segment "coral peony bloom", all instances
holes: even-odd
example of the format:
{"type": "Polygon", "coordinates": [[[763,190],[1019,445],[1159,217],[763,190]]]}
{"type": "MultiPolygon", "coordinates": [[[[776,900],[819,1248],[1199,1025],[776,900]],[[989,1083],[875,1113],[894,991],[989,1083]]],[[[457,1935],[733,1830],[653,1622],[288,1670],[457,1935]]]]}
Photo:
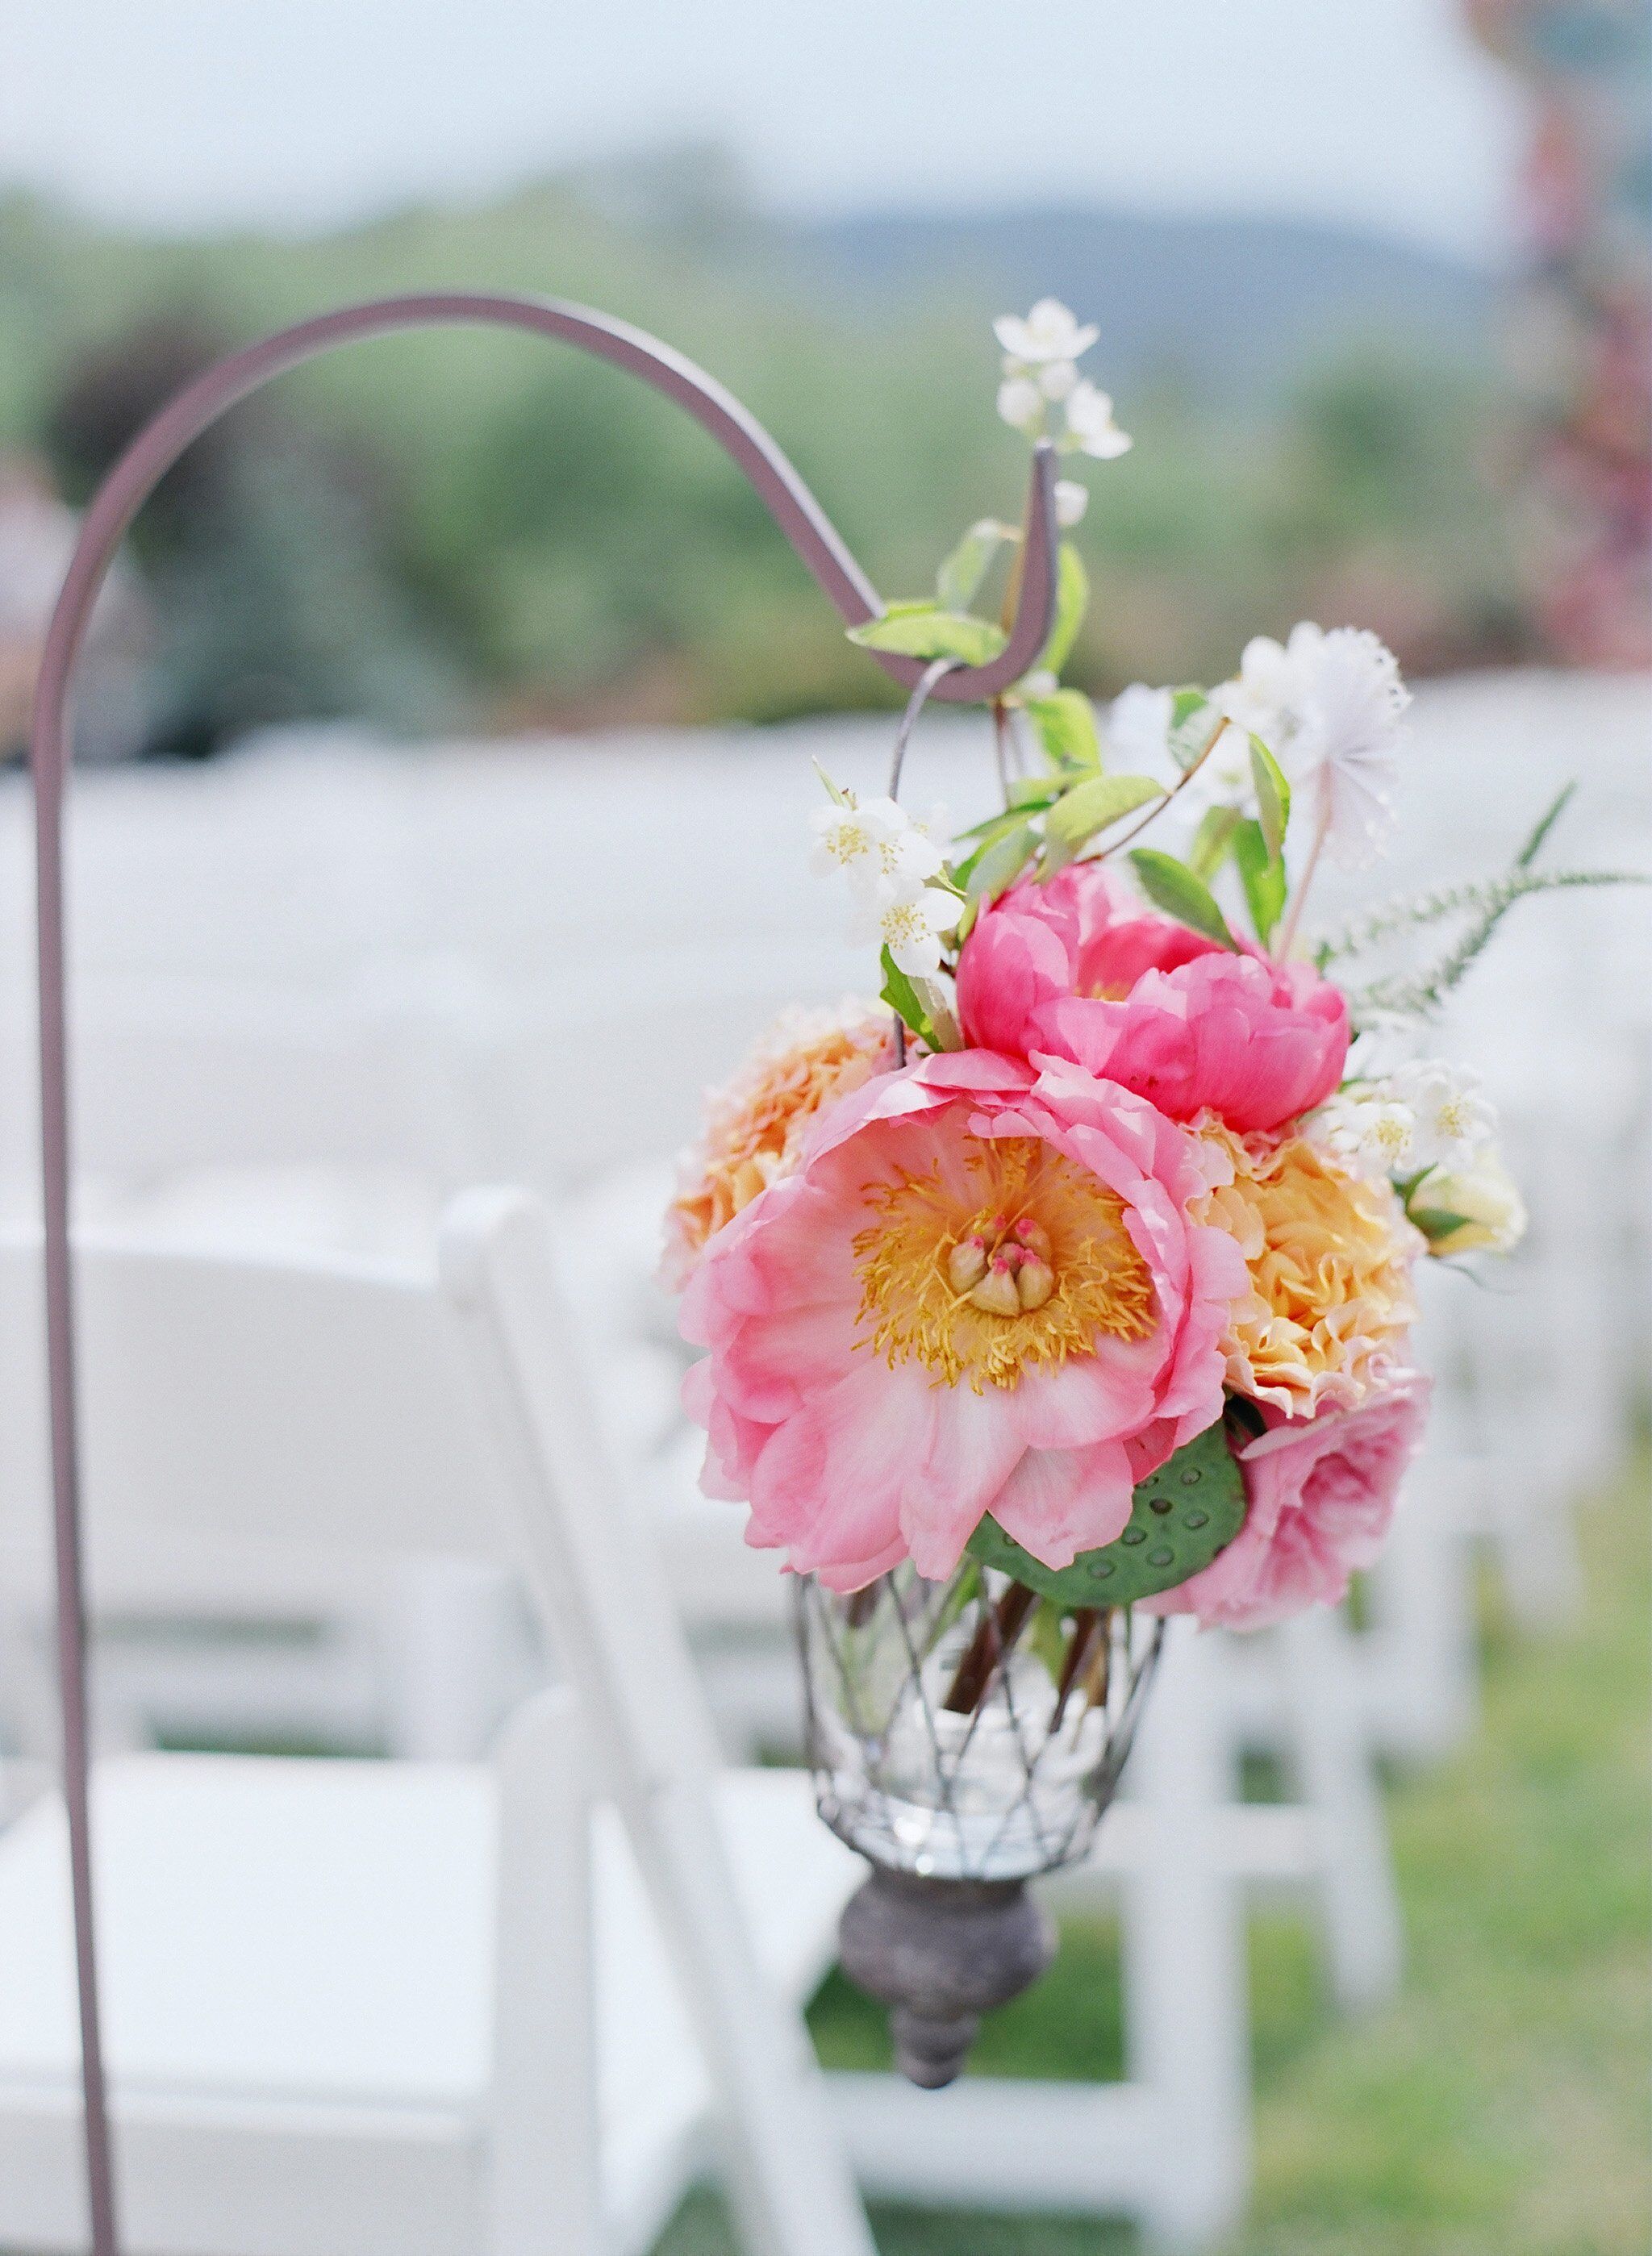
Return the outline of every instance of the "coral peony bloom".
{"type": "Polygon", "coordinates": [[[682,1332],[710,1352],[688,1376],[684,1402],[708,1429],[707,1491],[750,1502],[748,1540],[841,1590],[854,1590],[909,1556],[923,1576],[945,1577],[985,1512],[1052,1568],[1119,1535],[1129,1517],[1134,1484],[1221,1413],[1224,1362],[1219,1342],[1246,1277],[1240,1253],[1219,1227],[1200,1225],[1189,1210],[1228,1169],[1226,1154],[1173,1124],[1140,1098],[1061,1066],[1041,1072],[984,1051],[942,1054],[872,1082],[821,1118],[795,1172],[775,1182],[708,1244],[682,1301],[682,1332]]]}
{"type": "Polygon", "coordinates": [[[1278,1128],[1327,1098],[1341,1078],[1350,1039],[1344,996],[1307,964],[1277,964],[1254,950],[1235,953],[1129,902],[1098,864],[1078,863],[1045,884],[1023,880],[981,916],[962,950],[957,988],[965,1038],[1017,1056],[1062,1056],[1147,1097],[1174,1118],[1190,1121],[1208,1109],[1240,1133],[1278,1128]]]}
{"type": "Polygon", "coordinates": [[[706,1242],[767,1186],[794,1168],[807,1132],[821,1111],[896,1064],[891,1016],[882,1005],[851,1001],[834,1011],[788,1010],[768,1033],[735,1080],[709,1099],[704,1139],[681,1163],[677,1194],[667,1211],[660,1280],[673,1290],[681,1287],[706,1242]]]}
{"type": "Polygon", "coordinates": [[[1204,1625],[1249,1630],[1278,1622],[1317,1604],[1338,1604],[1345,1593],[1351,1574],[1373,1563],[1387,1535],[1401,1481],[1422,1437],[1429,1391],[1427,1379],[1408,1373],[1355,1409],[1328,1408],[1308,1419],[1288,1419],[1267,1411],[1269,1430],[1237,1452],[1247,1498],[1247,1516],[1239,1535],[1205,1569],[1175,1589],[1144,1602],[1154,1613],[1194,1613],[1204,1625]]]}
{"type": "Polygon", "coordinates": [[[1357,1175],[1326,1151],[1300,1137],[1239,1139],[1211,1123],[1204,1133],[1231,1161],[1232,1175],[1212,1190],[1200,1216],[1224,1228],[1243,1251],[1252,1290],[1235,1308],[1225,1343],[1230,1386],[1288,1414],[1303,1417],[1324,1404],[1356,1405],[1391,1378],[1415,1315],[1411,1270],[1426,1241],[1408,1220],[1391,1185],[1357,1175]]]}

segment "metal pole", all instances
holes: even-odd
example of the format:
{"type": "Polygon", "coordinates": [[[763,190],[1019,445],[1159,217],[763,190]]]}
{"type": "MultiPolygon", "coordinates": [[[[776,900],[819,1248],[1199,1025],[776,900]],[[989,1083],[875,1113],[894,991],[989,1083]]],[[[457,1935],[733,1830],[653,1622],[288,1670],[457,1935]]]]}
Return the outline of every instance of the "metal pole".
{"type": "MultiPolygon", "coordinates": [[[[763,427],[715,379],[647,334],[578,305],[504,295],[442,291],[352,305],[292,327],[218,363],[180,391],[142,431],[104,481],[88,509],[48,630],[35,696],[30,746],[36,823],[42,1213],[63,1781],[69,1828],[92,2256],[119,2256],[96,1967],[91,1839],[84,1584],[78,1463],[73,1283],[69,1242],[69,1118],[62,823],[69,757],[70,690],[93,605],[116,552],[143,501],[186,448],[232,405],[277,375],[336,346],[420,327],[478,325],[519,329],[573,344],[637,376],[682,407],[716,439],[743,472],[840,616],[853,625],[882,615],[883,603],[800,476],[763,427]]],[[[964,703],[992,698],[1033,666],[1048,638],[1055,606],[1056,546],[1052,448],[1041,441],[1031,468],[1019,604],[1005,650],[985,667],[952,669],[928,684],[936,699],[964,703]]],[[[909,689],[926,678],[925,661],[875,652],[869,655],[909,689]]]]}

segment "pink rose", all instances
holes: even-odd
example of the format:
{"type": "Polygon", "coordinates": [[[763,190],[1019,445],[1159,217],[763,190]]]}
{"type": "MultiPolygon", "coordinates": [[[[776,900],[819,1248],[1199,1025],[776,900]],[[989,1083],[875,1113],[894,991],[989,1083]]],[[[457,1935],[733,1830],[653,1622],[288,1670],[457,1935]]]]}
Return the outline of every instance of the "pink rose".
{"type": "Polygon", "coordinates": [[[1276,963],[1251,947],[1236,953],[1129,902],[1098,864],[1071,864],[1047,884],[1023,880],[982,915],[962,950],[957,984],[960,1017],[968,1039],[1019,1056],[1060,1055],[1145,1096],[1175,1119],[1191,1120],[1207,1108],[1240,1134],[1278,1128],[1324,1100],[1341,1080],[1350,1037],[1344,996],[1308,965],[1276,963]]]}
{"type": "Polygon", "coordinates": [[[1175,1589],[1144,1603],[1160,1614],[1192,1613],[1204,1625],[1250,1630],[1279,1622],[1316,1604],[1335,1604],[1345,1596],[1351,1575],[1373,1564],[1386,1538],[1402,1477],[1420,1442],[1427,1409],[1429,1381],[1408,1375],[1355,1409],[1327,1409],[1307,1420],[1287,1419],[1275,1410],[1263,1410],[1270,1429],[1237,1453],[1249,1504],[1240,1533],[1206,1569],[1175,1589]]]}
{"type": "Polygon", "coordinates": [[[1190,1218],[1221,1159],[1138,1096],[1060,1065],[1043,1071],[979,1050],[933,1056],[871,1082],[822,1116],[794,1174],[770,1186],[710,1240],[683,1297],[682,1331],[710,1352],[688,1375],[683,1399],[710,1434],[704,1487],[751,1505],[748,1540],[841,1590],[858,1588],[907,1557],[929,1578],[949,1576],[985,1512],[1052,1568],[1119,1535],[1130,1515],[1134,1484],[1221,1414],[1222,1336],[1232,1301],[1246,1290],[1243,1258],[1227,1233],[1190,1218]]]}

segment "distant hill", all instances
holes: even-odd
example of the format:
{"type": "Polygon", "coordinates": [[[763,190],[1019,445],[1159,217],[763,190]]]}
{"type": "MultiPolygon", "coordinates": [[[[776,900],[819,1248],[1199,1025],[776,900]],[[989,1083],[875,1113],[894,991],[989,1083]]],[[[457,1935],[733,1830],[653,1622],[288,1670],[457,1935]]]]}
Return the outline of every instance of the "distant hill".
{"type": "Polygon", "coordinates": [[[1034,208],[941,215],[872,212],[796,229],[796,252],[824,280],[850,293],[944,293],[985,312],[1023,308],[1040,294],[1055,294],[1103,326],[1095,360],[1103,381],[1119,386],[1170,373],[1197,389],[1270,389],[1346,344],[1379,341],[1396,357],[1421,347],[1428,361],[1485,359],[1500,278],[1493,271],[1354,229],[1286,220],[1135,215],[1117,210],[1034,208]]]}

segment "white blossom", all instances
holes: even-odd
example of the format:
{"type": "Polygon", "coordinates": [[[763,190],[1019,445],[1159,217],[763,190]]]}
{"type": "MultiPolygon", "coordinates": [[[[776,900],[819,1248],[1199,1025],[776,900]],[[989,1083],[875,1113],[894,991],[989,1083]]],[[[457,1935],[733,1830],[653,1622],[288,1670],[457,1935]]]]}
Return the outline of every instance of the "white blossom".
{"type": "Polygon", "coordinates": [[[1040,391],[1046,398],[1055,401],[1064,400],[1075,390],[1080,380],[1077,364],[1070,359],[1044,363],[1037,370],[1036,380],[1040,391]]]}
{"type": "Polygon", "coordinates": [[[1027,364],[1077,361],[1098,339],[1098,327],[1079,324],[1070,309],[1054,297],[1039,300],[1025,320],[1012,316],[1001,316],[993,322],[994,334],[1010,361],[1027,364]]]}
{"type": "Polygon", "coordinates": [[[1327,844],[1337,859],[1352,864],[1369,858],[1388,827],[1403,713],[1410,701],[1393,654],[1373,633],[1348,627],[1325,631],[1311,622],[1298,624],[1284,645],[1260,637],[1246,645],[1239,676],[1221,694],[1222,709],[1243,729],[1253,730],[1270,747],[1296,789],[1308,796],[1313,828],[1324,825],[1327,844]]]}
{"type": "Polygon", "coordinates": [[[1112,398],[1085,379],[1079,382],[1065,399],[1067,442],[1086,454],[1101,460],[1115,459],[1128,451],[1133,441],[1119,428],[1114,419],[1112,398]]]}
{"type": "Polygon", "coordinates": [[[922,886],[887,894],[864,906],[851,936],[888,948],[896,967],[911,977],[932,977],[942,967],[941,935],[955,928],[963,906],[957,896],[938,887],[922,886]]]}
{"type": "Polygon", "coordinates": [[[944,858],[934,839],[889,797],[857,804],[833,804],[811,814],[811,827],[817,836],[813,864],[820,872],[843,871],[858,893],[885,899],[908,892],[938,872],[944,858]]]}
{"type": "Polygon", "coordinates": [[[1086,511],[1090,497],[1087,488],[1076,480],[1063,479],[1055,482],[1054,494],[1057,523],[1062,528],[1070,529],[1081,522],[1086,511]]]}
{"type": "Polygon", "coordinates": [[[1415,1172],[1416,1117],[1410,1106],[1390,1093],[1383,1083],[1357,1083],[1338,1093],[1307,1117],[1303,1125],[1308,1137],[1354,1173],[1374,1178],[1403,1177],[1415,1172]]]}
{"type": "Polygon", "coordinates": [[[1105,716],[1103,731],[1111,765],[1123,772],[1149,772],[1173,767],[1168,742],[1173,716],[1173,698],[1171,690],[1135,682],[1114,697],[1105,716]]]}
{"type": "Polygon", "coordinates": [[[1496,1110],[1481,1092],[1476,1075],[1440,1061],[1421,1061],[1399,1067],[1382,1084],[1391,1096],[1408,1106],[1416,1125],[1411,1161],[1415,1169],[1466,1169],[1496,1135],[1496,1110]]]}
{"type": "Polygon", "coordinates": [[[1024,376],[1012,376],[1000,384],[997,397],[997,411],[1001,419],[1013,428],[1029,435],[1035,434],[1041,424],[1044,412],[1044,399],[1037,384],[1024,376]]]}

